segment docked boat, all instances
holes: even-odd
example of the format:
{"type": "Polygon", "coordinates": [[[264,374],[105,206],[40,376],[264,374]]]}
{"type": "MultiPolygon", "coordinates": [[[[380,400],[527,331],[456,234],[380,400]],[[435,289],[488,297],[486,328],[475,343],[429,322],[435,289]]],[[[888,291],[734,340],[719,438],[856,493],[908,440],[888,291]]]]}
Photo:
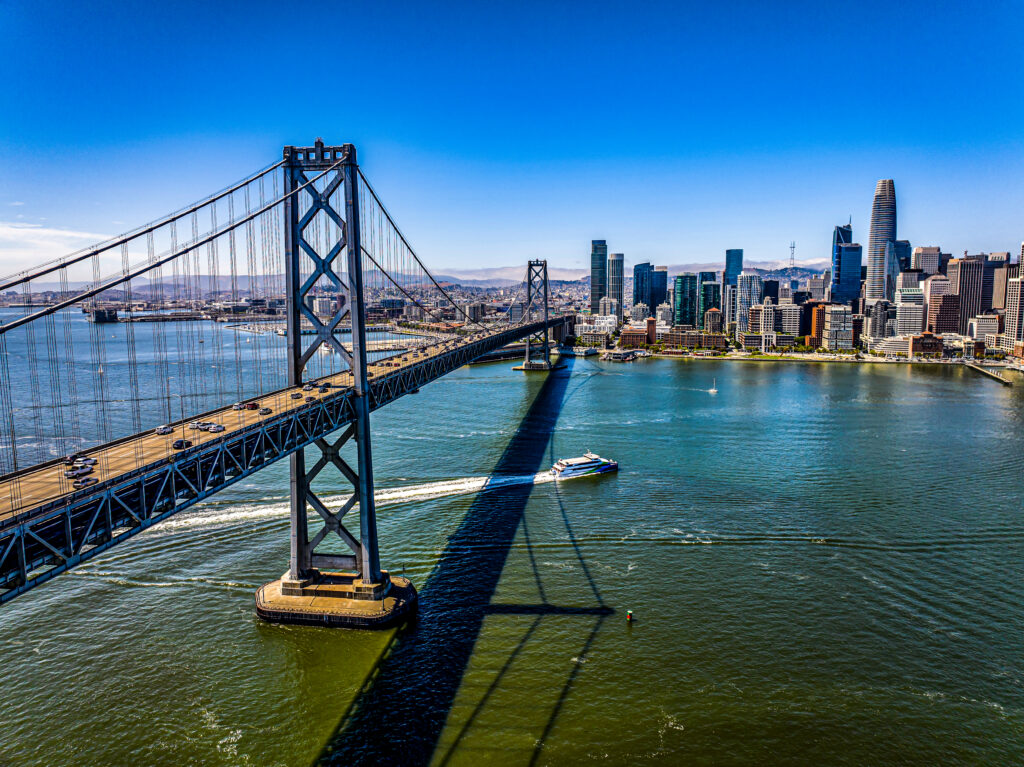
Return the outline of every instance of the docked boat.
{"type": "Polygon", "coordinates": [[[561,459],[555,463],[551,470],[555,478],[559,480],[599,474],[618,471],[618,463],[613,460],[603,458],[596,454],[587,451],[582,457],[561,459]]]}

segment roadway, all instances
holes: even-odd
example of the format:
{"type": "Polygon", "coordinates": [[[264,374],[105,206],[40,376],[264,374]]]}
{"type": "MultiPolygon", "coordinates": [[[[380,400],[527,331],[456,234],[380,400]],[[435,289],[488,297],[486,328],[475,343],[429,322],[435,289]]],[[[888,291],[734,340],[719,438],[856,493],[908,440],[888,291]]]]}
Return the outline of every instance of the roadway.
{"type": "MultiPolygon", "coordinates": [[[[251,425],[307,405],[306,397],[320,399],[337,396],[353,386],[352,373],[348,371],[312,380],[332,384],[326,392],[303,391],[302,386],[289,387],[246,400],[271,409],[271,414],[260,415],[258,410],[235,410],[230,406],[202,416],[201,420],[224,425],[225,431],[216,433],[187,429],[195,417],[171,423],[175,431],[168,435],[155,435],[156,424],[148,431],[116,442],[79,452],[78,455],[95,459],[96,463],[88,477],[96,479],[99,483],[122,476],[141,467],[167,458],[178,451],[171,447],[174,440],[183,438],[191,441],[194,446],[222,439],[251,425]],[[302,398],[292,398],[293,393],[300,393],[302,398]]],[[[45,465],[0,482],[0,523],[15,515],[74,493],[73,480],[65,478],[64,473],[68,468],[62,463],[45,465]]],[[[488,334],[478,333],[466,339],[440,341],[368,364],[368,375],[375,378],[424,361],[452,349],[462,341],[477,339],[488,334]]]]}

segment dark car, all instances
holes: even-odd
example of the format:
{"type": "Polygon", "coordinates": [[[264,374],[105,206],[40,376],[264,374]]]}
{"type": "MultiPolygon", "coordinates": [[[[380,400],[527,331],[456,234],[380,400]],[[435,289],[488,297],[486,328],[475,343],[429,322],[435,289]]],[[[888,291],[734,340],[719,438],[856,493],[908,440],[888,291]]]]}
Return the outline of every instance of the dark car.
{"type": "Polygon", "coordinates": [[[88,487],[92,485],[97,484],[98,480],[94,478],[89,477],[76,480],[73,484],[74,489],[82,489],[88,487]]]}
{"type": "Polygon", "coordinates": [[[306,397],[305,398],[305,402],[309,403],[313,402],[315,402],[318,400],[314,397],[312,396],[308,396],[306,397]]]}
{"type": "Polygon", "coordinates": [[[325,386],[323,386],[318,389],[319,394],[320,393],[326,393],[330,390],[325,386]]]}
{"type": "Polygon", "coordinates": [[[250,402],[245,404],[245,409],[250,410],[257,410],[259,407],[259,403],[255,402],[250,402]]]}
{"type": "Polygon", "coordinates": [[[272,409],[268,407],[263,407],[258,410],[259,415],[268,415],[272,413],[272,409]]]}
{"type": "Polygon", "coordinates": [[[73,454],[75,453],[67,455],[63,460],[63,463],[68,466],[73,465],[73,463],[81,457],[79,454],[73,454]]]}
{"type": "Polygon", "coordinates": [[[291,398],[294,399],[300,399],[304,398],[301,392],[295,392],[291,394],[291,398]]]}
{"type": "Polygon", "coordinates": [[[176,439],[172,444],[172,448],[177,450],[181,450],[186,449],[192,446],[192,441],[185,439],[176,439]]]}

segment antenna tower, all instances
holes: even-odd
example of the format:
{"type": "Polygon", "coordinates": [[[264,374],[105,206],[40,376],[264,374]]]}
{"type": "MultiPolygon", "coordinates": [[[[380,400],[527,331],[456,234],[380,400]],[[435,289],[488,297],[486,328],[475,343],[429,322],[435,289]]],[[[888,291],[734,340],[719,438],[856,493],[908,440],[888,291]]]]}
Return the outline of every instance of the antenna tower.
{"type": "Polygon", "coordinates": [[[795,268],[795,241],[791,241],[790,248],[790,256],[789,267],[791,270],[795,268]]]}

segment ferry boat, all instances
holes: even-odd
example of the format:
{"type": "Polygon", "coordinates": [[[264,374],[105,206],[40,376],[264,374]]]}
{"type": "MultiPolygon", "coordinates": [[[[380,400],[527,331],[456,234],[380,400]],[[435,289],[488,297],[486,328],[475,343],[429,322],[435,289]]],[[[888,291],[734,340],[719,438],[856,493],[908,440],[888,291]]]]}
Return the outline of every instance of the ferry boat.
{"type": "Polygon", "coordinates": [[[554,464],[551,471],[556,479],[568,479],[617,471],[619,463],[610,459],[606,459],[588,451],[583,457],[561,459],[554,464]]]}

